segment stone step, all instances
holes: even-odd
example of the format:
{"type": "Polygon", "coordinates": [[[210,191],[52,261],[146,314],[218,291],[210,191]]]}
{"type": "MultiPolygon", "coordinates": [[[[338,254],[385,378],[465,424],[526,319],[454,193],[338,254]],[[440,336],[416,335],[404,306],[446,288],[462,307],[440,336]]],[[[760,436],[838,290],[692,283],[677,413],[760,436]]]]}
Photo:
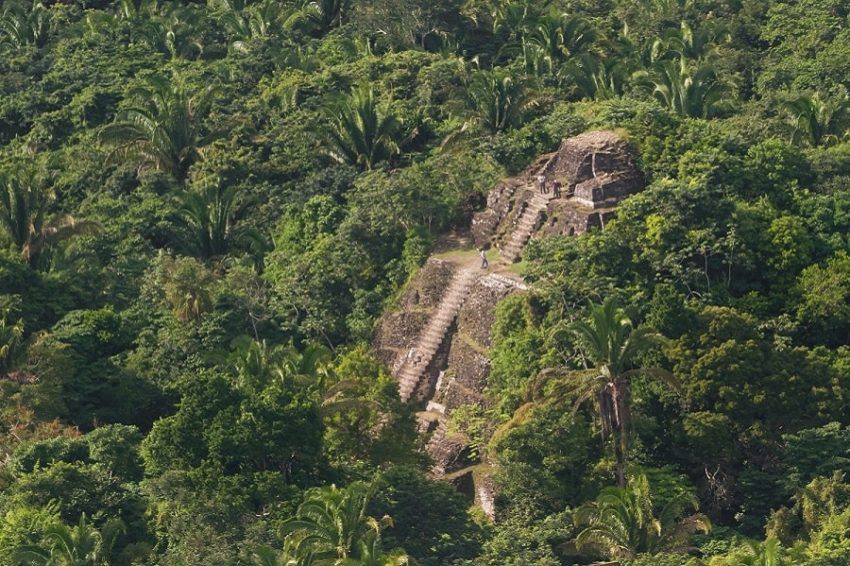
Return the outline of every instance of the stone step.
{"type": "Polygon", "coordinates": [[[527,238],[531,231],[526,232],[524,231],[518,231],[513,234],[509,242],[510,243],[520,243],[526,238],[527,238]]]}
{"type": "Polygon", "coordinates": [[[414,344],[417,354],[418,362],[409,359],[404,361],[395,373],[400,382],[399,389],[402,400],[407,401],[412,394],[420,384],[434,356],[445,339],[447,330],[455,319],[470,287],[477,276],[474,271],[462,269],[453,278],[433,316],[414,344]]]}
{"type": "Polygon", "coordinates": [[[443,326],[429,330],[427,333],[420,337],[420,341],[432,340],[436,339],[440,341],[445,333],[445,330],[448,325],[443,325],[443,326]]]}

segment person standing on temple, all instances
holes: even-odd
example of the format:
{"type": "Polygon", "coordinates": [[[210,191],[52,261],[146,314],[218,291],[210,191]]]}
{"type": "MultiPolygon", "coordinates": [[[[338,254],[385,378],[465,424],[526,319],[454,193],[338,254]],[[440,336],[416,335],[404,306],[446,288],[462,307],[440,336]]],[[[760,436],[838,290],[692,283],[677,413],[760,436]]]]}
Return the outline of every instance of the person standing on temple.
{"type": "Polygon", "coordinates": [[[540,173],[537,177],[538,187],[540,194],[545,194],[546,192],[546,176],[544,173],[540,173]]]}
{"type": "Polygon", "coordinates": [[[560,198],[561,194],[561,189],[562,185],[560,181],[561,180],[555,179],[552,184],[554,197],[556,198],[560,198]]]}
{"type": "Polygon", "coordinates": [[[489,267],[489,263],[484,248],[480,248],[481,265],[481,269],[486,269],[489,267]]]}

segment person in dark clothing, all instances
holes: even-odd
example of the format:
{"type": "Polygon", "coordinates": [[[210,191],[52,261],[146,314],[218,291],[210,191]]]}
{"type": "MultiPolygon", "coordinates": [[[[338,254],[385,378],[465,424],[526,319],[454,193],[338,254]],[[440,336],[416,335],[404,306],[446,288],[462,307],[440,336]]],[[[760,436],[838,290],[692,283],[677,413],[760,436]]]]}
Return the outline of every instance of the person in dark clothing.
{"type": "Polygon", "coordinates": [[[555,179],[552,184],[554,196],[556,198],[560,198],[561,194],[561,188],[562,186],[560,180],[555,179]]]}

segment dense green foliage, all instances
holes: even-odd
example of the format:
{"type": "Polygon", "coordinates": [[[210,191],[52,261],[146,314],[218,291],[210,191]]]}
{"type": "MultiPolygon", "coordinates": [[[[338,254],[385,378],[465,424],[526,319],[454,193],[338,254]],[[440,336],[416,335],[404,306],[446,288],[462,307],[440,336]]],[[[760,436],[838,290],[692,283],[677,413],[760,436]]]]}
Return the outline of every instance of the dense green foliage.
{"type": "Polygon", "coordinates": [[[559,565],[619,556],[635,565],[846,564],[850,561],[850,398],[850,9],[842,0],[206,0],[4,0],[0,12],[0,564],[397,564],[412,558],[420,564],[559,565]],[[488,458],[500,494],[494,523],[474,512],[461,494],[428,478],[411,407],[401,403],[389,371],[367,354],[375,321],[421,264],[439,235],[464,226],[491,186],[570,136],[592,128],[614,129],[633,144],[648,188],[626,201],[601,233],[532,241],[525,255],[533,292],[505,300],[498,311],[488,393],[493,409],[459,411],[478,452],[488,458]]]}

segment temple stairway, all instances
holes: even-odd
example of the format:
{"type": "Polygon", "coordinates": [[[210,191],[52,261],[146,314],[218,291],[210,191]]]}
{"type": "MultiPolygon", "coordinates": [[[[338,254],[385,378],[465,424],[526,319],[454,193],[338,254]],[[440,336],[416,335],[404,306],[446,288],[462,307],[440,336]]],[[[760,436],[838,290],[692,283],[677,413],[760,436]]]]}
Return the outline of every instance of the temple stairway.
{"type": "Polygon", "coordinates": [[[550,200],[555,197],[551,191],[546,194],[541,194],[537,192],[522,212],[506,246],[501,251],[501,255],[503,260],[508,263],[513,263],[519,259],[523,248],[533,233],[537,225],[540,215],[546,208],[550,200]]]}
{"type": "MultiPolygon", "coordinates": [[[[460,268],[454,276],[433,316],[403,360],[400,366],[395,373],[399,381],[399,393],[402,401],[408,401],[421,385],[431,362],[438,349],[445,339],[448,330],[457,315],[468,291],[478,276],[477,272],[467,268],[460,268]]],[[[420,396],[428,393],[420,390],[420,396]]]]}

